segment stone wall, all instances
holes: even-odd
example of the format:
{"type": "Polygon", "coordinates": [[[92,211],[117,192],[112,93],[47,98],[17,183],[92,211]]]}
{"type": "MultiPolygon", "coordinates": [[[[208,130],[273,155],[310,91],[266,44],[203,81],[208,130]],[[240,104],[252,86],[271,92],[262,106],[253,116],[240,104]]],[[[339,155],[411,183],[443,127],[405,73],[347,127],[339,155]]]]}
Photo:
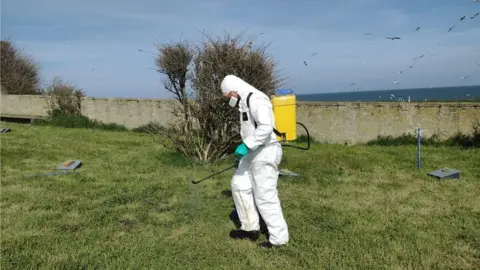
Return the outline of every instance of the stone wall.
{"type": "Polygon", "coordinates": [[[44,96],[21,95],[14,95],[0,94],[0,112],[2,116],[10,115],[15,116],[47,116],[47,100],[44,96]]]}
{"type": "MultiPolygon", "coordinates": [[[[349,143],[364,142],[375,138],[379,135],[388,135],[397,136],[407,133],[415,134],[417,128],[421,128],[423,136],[429,136],[437,134],[444,138],[453,135],[458,132],[467,133],[471,132],[474,123],[480,120],[480,103],[450,103],[380,102],[298,102],[297,111],[297,121],[303,123],[309,130],[311,136],[318,140],[333,143],[349,143]]],[[[154,121],[165,124],[173,120],[171,112],[173,105],[172,100],[162,99],[128,99],[87,97],[82,100],[82,113],[90,118],[99,120],[106,123],[116,123],[124,125],[129,128],[134,128],[154,121]]],[[[1,100],[0,111],[2,116],[12,115],[21,116],[46,116],[46,101],[44,97],[36,96],[2,95],[1,100]]],[[[301,126],[297,126],[297,134],[305,134],[301,126]]]]}
{"type": "MultiPolygon", "coordinates": [[[[307,104],[300,104],[297,109],[297,121],[305,124],[309,130],[311,136],[321,141],[330,142],[345,142],[349,143],[364,142],[375,138],[379,135],[386,135],[399,136],[405,133],[416,134],[416,129],[421,128],[422,136],[430,136],[437,133],[442,139],[453,135],[457,132],[471,133],[474,123],[480,120],[480,103],[423,103],[389,102],[379,103],[375,102],[355,103],[311,102],[307,104]]],[[[301,126],[296,133],[301,134],[302,128],[301,126]]]]}
{"type": "Polygon", "coordinates": [[[124,125],[128,128],[133,128],[147,124],[152,121],[157,122],[164,125],[173,120],[172,117],[173,104],[172,100],[154,99],[125,99],[103,98],[92,98],[84,98],[82,102],[82,114],[90,118],[98,120],[107,123],[115,123],[124,125]]]}

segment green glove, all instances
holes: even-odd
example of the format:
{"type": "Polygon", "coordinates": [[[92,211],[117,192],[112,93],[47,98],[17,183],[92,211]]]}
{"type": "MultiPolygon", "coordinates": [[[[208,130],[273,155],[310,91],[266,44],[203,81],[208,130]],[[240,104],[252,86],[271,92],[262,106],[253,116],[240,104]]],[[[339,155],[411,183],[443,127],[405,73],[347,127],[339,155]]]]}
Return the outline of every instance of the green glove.
{"type": "Polygon", "coordinates": [[[235,155],[236,155],[242,158],[243,157],[248,154],[248,149],[246,145],[244,144],[246,143],[243,143],[241,144],[237,147],[235,151],[235,155]]]}

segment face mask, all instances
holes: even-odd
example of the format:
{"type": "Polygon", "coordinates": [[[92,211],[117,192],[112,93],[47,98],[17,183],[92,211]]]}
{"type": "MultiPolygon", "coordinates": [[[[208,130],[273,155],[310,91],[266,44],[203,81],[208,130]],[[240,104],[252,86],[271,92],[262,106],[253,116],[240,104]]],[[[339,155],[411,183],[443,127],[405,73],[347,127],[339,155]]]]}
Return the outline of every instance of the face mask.
{"type": "Polygon", "coordinates": [[[232,96],[229,100],[229,105],[232,107],[236,107],[238,104],[240,100],[235,97],[232,96]]]}

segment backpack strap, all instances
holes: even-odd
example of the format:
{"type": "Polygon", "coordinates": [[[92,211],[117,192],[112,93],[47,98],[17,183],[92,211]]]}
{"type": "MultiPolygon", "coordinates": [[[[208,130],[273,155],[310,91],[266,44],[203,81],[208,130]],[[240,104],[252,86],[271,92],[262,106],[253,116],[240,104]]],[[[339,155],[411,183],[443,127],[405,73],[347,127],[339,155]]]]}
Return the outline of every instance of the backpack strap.
{"type": "MultiPolygon", "coordinates": [[[[273,130],[276,135],[283,138],[286,138],[286,134],[284,133],[280,133],[274,126],[273,130]]],[[[247,102],[247,106],[250,110],[250,103],[249,103],[251,95],[254,93],[252,92],[250,92],[247,97],[246,104],[247,102]]],[[[257,128],[257,124],[253,118],[252,118],[254,122],[255,128],[257,128]]]]}

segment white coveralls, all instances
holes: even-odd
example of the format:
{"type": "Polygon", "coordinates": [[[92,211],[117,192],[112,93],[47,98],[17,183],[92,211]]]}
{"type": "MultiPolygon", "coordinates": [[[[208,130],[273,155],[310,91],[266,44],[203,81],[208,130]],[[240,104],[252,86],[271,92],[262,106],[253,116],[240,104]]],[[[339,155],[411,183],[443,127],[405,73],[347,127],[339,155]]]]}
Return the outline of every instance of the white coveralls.
{"type": "Polygon", "coordinates": [[[269,242],[274,245],[286,244],[290,238],[287,225],[283,215],[277,189],[277,184],[279,173],[278,166],[282,158],[282,146],[277,140],[273,128],[275,124],[272,105],[268,96],[234,75],[227,75],[222,82],[221,88],[224,93],[235,91],[241,96],[239,105],[241,128],[241,138],[250,151],[241,161],[231,181],[232,195],[241,224],[241,229],[245,231],[260,230],[259,217],[258,211],[266,224],[270,235],[269,242]],[[254,92],[249,99],[250,110],[247,106],[247,97],[250,92],[254,92]],[[255,128],[255,121],[258,127],[255,128]]]}

